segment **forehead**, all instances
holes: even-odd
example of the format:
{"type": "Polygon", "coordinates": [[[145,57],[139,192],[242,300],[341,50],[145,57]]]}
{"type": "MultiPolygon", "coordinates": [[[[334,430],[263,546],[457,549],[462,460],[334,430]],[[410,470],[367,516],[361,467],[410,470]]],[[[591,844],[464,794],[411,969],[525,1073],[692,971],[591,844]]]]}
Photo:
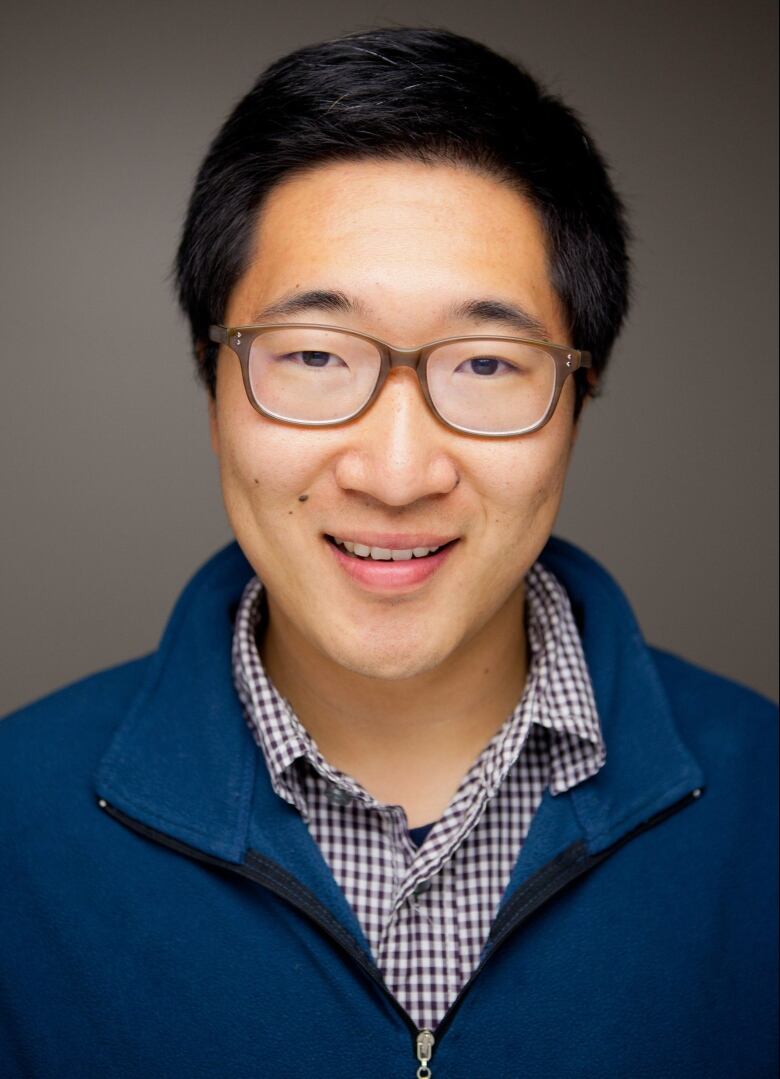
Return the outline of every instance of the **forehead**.
{"type": "Polygon", "coordinates": [[[549,276],[546,237],[538,215],[530,201],[502,181],[463,167],[390,160],[329,163],[284,181],[271,191],[259,213],[247,268],[229,301],[229,321],[236,322],[283,295],[315,288],[340,290],[357,299],[356,312],[372,316],[388,309],[397,327],[399,316],[410,324],[460,301],[487,294],[523,306],[560,333],[564,319],[549,276]]]}

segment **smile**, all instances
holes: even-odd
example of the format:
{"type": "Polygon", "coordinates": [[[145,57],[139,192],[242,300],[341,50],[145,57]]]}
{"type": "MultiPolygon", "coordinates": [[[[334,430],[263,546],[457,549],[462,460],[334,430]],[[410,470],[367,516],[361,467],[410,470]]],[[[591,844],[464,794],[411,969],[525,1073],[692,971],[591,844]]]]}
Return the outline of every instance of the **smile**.
{"type": "MultiPolygon", "coordinates": [[[[382,543],[367,543],[326,534],[324,538],[338,565],[354,583],[371,592],[399,594],[417,589],[430,579],[445,564],[460,538],[450,539],[430,536],[382,537],[382,543]],[[440,542],[430,542],[436,538],[440,542]]],[[[363,540],[375,538],[365,536],[363,540]]]]}
{"type": "Polygon", "coordinates": [[[423,546],[403,549],[386,548],[377,546],[372,546],[340,539],[336,537],[331,537],[332,542],[350,554],[358,558],[379,561],[407,561],[413,558],[424,558],[440,550],[442,545],[427,547],[423,546]]]}

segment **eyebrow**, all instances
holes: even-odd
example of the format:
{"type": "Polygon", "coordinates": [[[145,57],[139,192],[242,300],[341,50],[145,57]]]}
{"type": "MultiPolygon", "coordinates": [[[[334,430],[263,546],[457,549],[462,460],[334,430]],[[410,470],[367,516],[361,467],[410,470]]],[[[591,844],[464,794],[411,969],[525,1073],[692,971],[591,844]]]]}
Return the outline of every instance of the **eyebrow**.
{"type": "MultiPolygon", "coordinates": [[[[476,322],[499,323],[512,330],[531,335],[535,339],[550,341],[550,335],[542,322],[519,306],[499,299],[485,298],[463,301],[452,305],[443,312],[445,317],[476,322]]],[[[284,317],[315,310],[348,315],[367,315],[365,307],[360,303],[339,290],[310,290],[287,295],[258,311],[252,316],[252,321],[258,323],[279,317],[284,317]]]]}
{"type": "Polygon", "coordinates": [[[252,315],[252,322],[262,322],[270,319],[297,314],[305,311],[318,310],[343,314],[365,314],[362,305],[351,299],[344,293],[337,290],[310,290],[285,296],[252,315]]]}
{"type": "Polygon", "coordinates": [[[523,333],[529,333],[535,338],[550,341],[550,335],[542,322],[519,306],[495,299],[481,299],[465,301],[452,306],[447,312],[449,316],[477,322],[496,322],[523,333]]]}

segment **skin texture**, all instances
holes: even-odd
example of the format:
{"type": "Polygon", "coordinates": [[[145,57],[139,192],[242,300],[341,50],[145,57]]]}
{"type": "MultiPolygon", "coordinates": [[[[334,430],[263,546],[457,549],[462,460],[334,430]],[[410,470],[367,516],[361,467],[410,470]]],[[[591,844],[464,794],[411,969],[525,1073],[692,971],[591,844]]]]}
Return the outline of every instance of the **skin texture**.
{"type": "MultiPolygon", "coordinates": [[[[218,358],[216,399],[210,402],[210,424],[227,514],[238,542],[267,589],[270,620],[260,648],[269,673],[331,763],[357,778],[378,800],[404,806],[411,827],[440,816],[470,764],[506,719],[522,693],[527,670],[523,577],[547,541],[559,506],[575,434],[573,379],[568,379],[552,420],[536,433],[493,441],[449,431],[428,411],[413,370],[395,370],[371,409],[355,422],[331,428],[298,428],[264,418],[247,401],[237,357],[224,347],[218,358]],[[422,587],[401,596],[371,593],[347,578],[322,534],[352,537],[368,531],[424,532],[461,538],[444,564],[422,587]]],[[[232,293],[224,321],[232,326],[256,322],[261,309],[287,295],[315,289],[337,290],[350,296],[358,309],[350,313],[312,308],[286,320],[321,322],[366,332],[404,348],[454,334],[516,332],[499,323],[452,317],[445,312],[456,301],[491,298],[518,305],[544,324],[553,343],[570,343],[563,311],[549,280],[544,233],[532,205],[504,183],[458,166],[400,162],[355,161],[322,166],[275,187],[261,211],[248,268],[232,293]]]]}

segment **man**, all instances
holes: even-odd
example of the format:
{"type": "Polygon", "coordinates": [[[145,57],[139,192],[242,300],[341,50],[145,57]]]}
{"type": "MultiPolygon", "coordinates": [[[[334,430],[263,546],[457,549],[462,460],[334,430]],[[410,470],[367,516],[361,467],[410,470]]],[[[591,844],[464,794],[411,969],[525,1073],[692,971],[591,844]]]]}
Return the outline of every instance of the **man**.
{"type": "Polygon", "coordinates": [[[442,31],[397,29],[364,33],[301,50],[271,66],[226,122],[201,165],[176,262],[180,299],[190,320],[228,516],[237,541],[205,565],[182,593],[157,653],[71,686],[0,724],[3,854],[0,1071],[3,1075],[456,1077],[774,1075],[772,743],[776,710],[756,694],[645,645],[619,586],[582,551],[550,537],[584,405],[596,390],[627,306],[624,216],[599,154],[573,114],[512,64],[478,44],[442,31]]]}

